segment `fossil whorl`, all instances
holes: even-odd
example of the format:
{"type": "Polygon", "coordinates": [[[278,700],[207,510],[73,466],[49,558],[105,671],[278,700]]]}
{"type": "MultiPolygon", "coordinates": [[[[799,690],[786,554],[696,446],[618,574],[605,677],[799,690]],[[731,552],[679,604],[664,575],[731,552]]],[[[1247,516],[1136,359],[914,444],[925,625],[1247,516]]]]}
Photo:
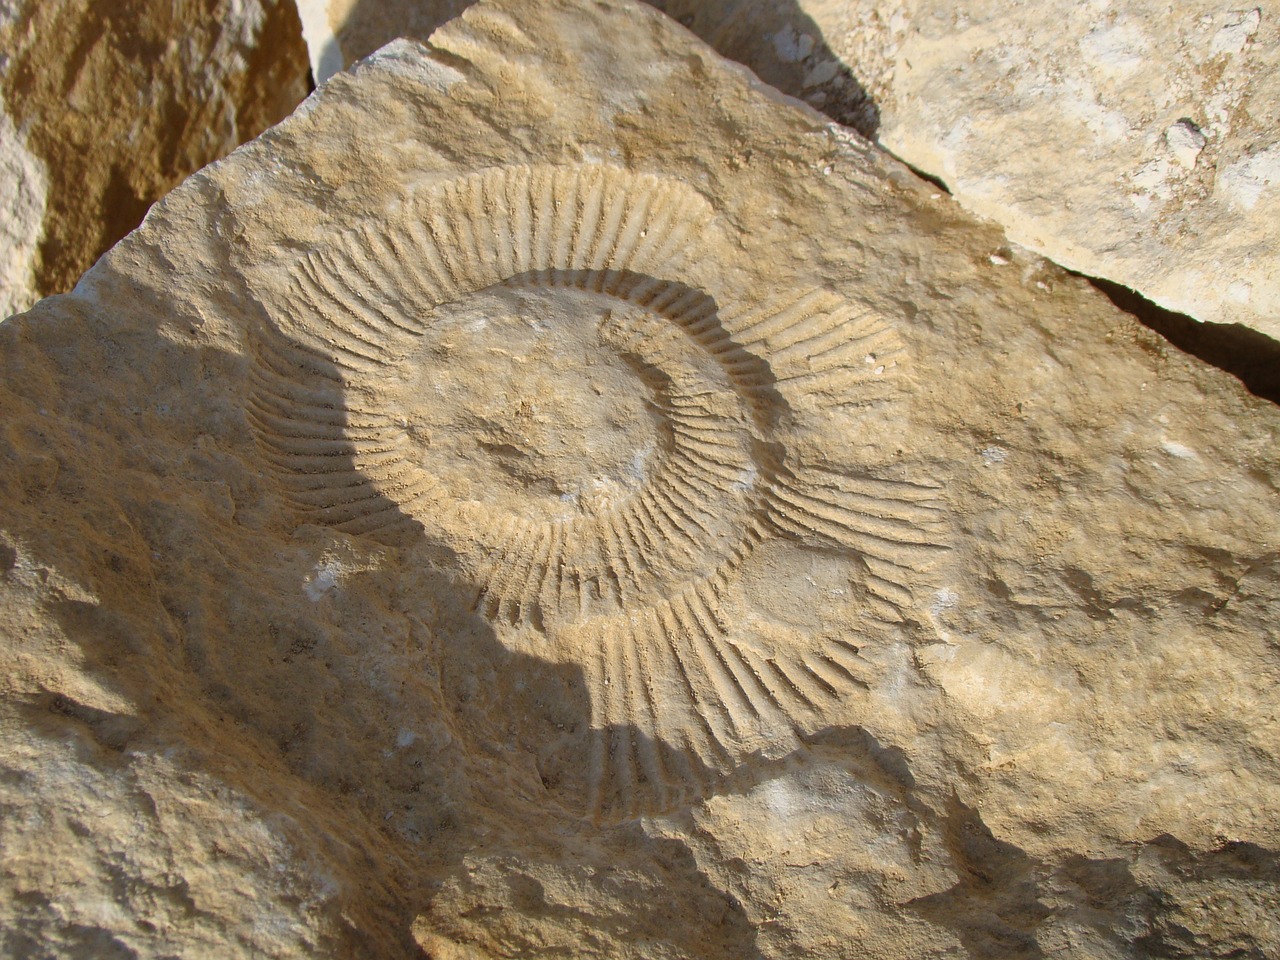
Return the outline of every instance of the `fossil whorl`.
{"type": "Polygon", "coordinates": [[[893,621],[911,602],[907,575],[938,549],[939,489],[801,459],[789,444],[795,422],[878,391],[902,354],[890,327],[827,290],[809,290],[747,303],[698,289],[696,264],[710,252],[716,217],[701,195],[677,181],[588,164],[573,168],[499,167],[411,194],[395,216],[339,235],[292,265],[288,297],[267,300],[274,326],[257,340],[252,418],[265,452],[303,519],[397,543],[426,534],[457,556],[457,580],[475,585],[477,610],[500,634],[533,631],[552,658],[581,665],[591,697],[593,747],[582,777],[592,814],[624,817],[677,804],[797,723],[815,721],[858,680],[857,649],[847,638],[743,615],[744,568],[765,569],[781,548],[847,559],[858,569],[862,616],[893,621]]]}

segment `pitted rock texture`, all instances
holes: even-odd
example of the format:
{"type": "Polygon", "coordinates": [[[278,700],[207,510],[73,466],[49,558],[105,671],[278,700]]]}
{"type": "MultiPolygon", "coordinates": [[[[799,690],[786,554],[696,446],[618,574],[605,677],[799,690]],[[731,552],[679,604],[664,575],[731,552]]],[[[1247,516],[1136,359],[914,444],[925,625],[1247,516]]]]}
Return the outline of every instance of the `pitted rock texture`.
{"type": "Polygon", "coordinates": [[[894,160],[729,63],[652,8],[635,3],[499,0],[474,6],[423,45],[399,41],[327,83],[289,119],[178,187],[69,294],[0,324],[1,656],[0,950],[37,956],[628,957],[945,957],[1265,955],[1277,949],[1277,641],[1280,414],[1226,375],[1182,357],[1079,279],[1014,248],[894,160]]]}
{"type": "Polygon", "coordinates": [[[700,280],[700,262],[721,258],[727,244],[705,199],[682,183],[595,164],[498,168],[411,194],[396,213],[344,234],[298,263],[285,293],[263,288],[261,296],[275,322],[259,349],[253,421],[302,518],[394,543],[438,542],[457,559],[456,579],[478,591],[476,609],[507,643],[583,669],[594,725],[578,804],[598,818],[667,809],[752,754],[790,742],[796,723],[813,724],[859,681],[858,636],[837,625],[853,617],[898,623],[911,603],[910,575],[943,550],[943,490],[938,484],[878,476],[820,437],[825,420],[892,395],[885,387],[903,358],[902,344],[884,321],[818,288],[740,301],[700,280]],[[792,595],[773,599],[761,588],[769,580],[790,585],[792,595]],[[674,758],[664,760],[660,743],[676,745],[674,758]]]}
{"type": "MultiPolygon", "coordinates": [[[[726,56],[750,66],[762,79],[877,141],[914,167],[943,181],[963,206],[1002,225],[1010,239],[1072,270],[1123,284],[1169,310],[1218,324],[1242,324],[1280,341],[1280,272],[1274,252],[1280,241],[1280,10],[1263,6],[1139,3],[984,2],[959,5],[939,0],[652,0],[726,56]]],[[[333,70],[400,36],[426,38],[432,29],[469,6],[469,0],[407,0],[397,3],[332,0],[325,5],[333,70]]]]}
{"type": "MultiPolygon", "coordinates": [[[[943,179],[963,205],[1002,224],[1011,238],[1069,268],[1122,283],[1169,309],[1215,323],[1248,325],[1280,341],[1280,267],[1272,253],[1280,240],[1280,9],[1207,4],[1065,4],[1043,2],[1018,6],[990,3],[967,5],[962,14],[946,5],[927,5],[906,14],[910,26],[898,41],[883,39],[895,52],[881,107],[880,141],[893,152],[943,179]]],[[[860,18],[830,21],[814,10],[837,54],[848,61],[861,49],[860,18]]]]}
{"type": "Polygon", "coordinates": [[[18,0],[0,7],[0,262],[0,318],[25,309],[41,297],[68,291],[101,254],[140,223],[150,205],[178,182],[288,115],[308,93],[306,52],[292,0],[165,0],[127,0],[106,4],[83,0],[18,0]]]}

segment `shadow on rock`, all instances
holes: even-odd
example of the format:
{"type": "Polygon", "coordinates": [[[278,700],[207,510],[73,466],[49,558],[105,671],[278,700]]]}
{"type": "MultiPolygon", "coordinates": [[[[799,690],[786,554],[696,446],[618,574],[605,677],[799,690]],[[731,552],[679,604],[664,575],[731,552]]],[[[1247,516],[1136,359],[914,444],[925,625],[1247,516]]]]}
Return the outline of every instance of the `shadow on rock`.
{"type": "Polygon", "coordinates": [[[952,889],[911,902],[911,909],[935,923],[953,929],[972,957],[1038,959],[1045,956],[1036,939],[1036,929],[1051,912],[1040,900],[1037,879],[1038,862],[1013,845],[997,839],[975,811],[953,797],[940,825],[945,841],[960,872],[960,879],[952,889]]]}
{"type": "Polygon", "coordinates": [[[1133,316],[1176,348],[1239,379],[1253,395],[1280,404],[1280,342],[1248,326],[1199,321],[1192,317],[1162,308],[1132,289],[1102,278],[1085,278],[1117,307],[1133,316]]]}
{"type": "MultiPolygon", "coordinates": [[[[796,0],[735,0],[713,3],[708,0],[645,0],[693,32],[723,56],[749,66],[761,79],[874,141],[881,121],[878,107],[853,72],[857,65],[846,64],[829,48],[822,31],[796,0]]],[[[470,7],[476,0],[430,0],[407,4],[388,4],[381,0],[357,0],[335,31],[348,63],[368,55],[397,38],[408,37],[425,42],[432,32],[470,7]]]]}
{"type": "MultiPolygon", "coordinates": [[[[126,777],[149,757],[162,757],[208,810],[201,822],[215,823],[225,802],[275,826],[327,887],[319,911],[334,933],[322,953],[333,956],[422,956],[436,937],[507,951],[516,943],[562,943],[576,956],[617,956],[635,942],[651,944],[653,956],[757,957],[754,932],[739,901],[714,887],[681,841],[650,837],[634,821],[601,827],[574,812],[581,785],[574,763],[591,728],[591,708],[581,669],[510,650],[475,611],[476,589],[458,581],[446,547],[420,539],[404,547],[289,520],[245,410],[227,417],[228,384],[245,383],[248,361],[210,348],[187,349],[159,335],[133,335],[131,346],[176,372],[172,380],[124,387],[137,409],[186,409],[173,435],[153,430],[124,441],[82,418],[72,439],[45,418],[41,457],[60,463],[54,484],[28,503],[15,494],[6,529],[22,543],[37,544],[38,566],[84,586],[93,599],[50,599],[42,610],[78,647],[78,672],[132,705],[132,713],[112,713],[52,688],[34,691],[19,703],[27,727],[41,736],[83,742],[86,761],[109,777],[126,777]],[[124,446],[149,452],[126,471],[107,467],[124,446]],[[182,436],[215,431],[230,433],[216,451],[182,436]],[[198,382],[223,399],[206,408],[198,382]],[[192,371],[219,369],[208,381],[192,371]]],[[[14,351],[35,350],[65,396],[75,394],[82,356],[41,345],[58,324],[18,317],[3,326],[14,351]]],[[[23,451],[8,448],[13,491],[37,468],[23,451]]],[[[6,567],[20,562],[7,547],[6,567]]],[[[158,820],[143,829],[170,830],[158,820]]]]}

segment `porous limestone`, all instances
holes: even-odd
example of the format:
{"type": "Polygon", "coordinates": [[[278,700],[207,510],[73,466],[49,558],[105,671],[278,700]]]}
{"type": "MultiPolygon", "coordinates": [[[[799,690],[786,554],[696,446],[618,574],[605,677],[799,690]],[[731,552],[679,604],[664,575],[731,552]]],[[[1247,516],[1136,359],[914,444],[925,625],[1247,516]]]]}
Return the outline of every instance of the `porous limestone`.
{"type": "Polygon", "coordinates": [[[306,57],[292,0],[128,0],[106,4],[85,0],[16,0],[0,5],[0,261],[0,318],[25,309],[40,297],[68,291],[102,253],[140,223],[150,205],[178,182],[289,114],[308,93],[306,57]]]}
{"type": "Polygon", "coordinates": [[[801,0],[788,4],[703,0],[666,0],[662,5],[732,58],[741,60],[781,88],[856,126],[912,165],[944,181],[962,205],[1003,225],[1009,238],[1072,270],[1122,283],[1170,310],[1215,323],[1248,325],[1280,341],[1280,77],[1280,8],[1209,2],[1089,2],[981,0],[960,5],[942,0],[801,0]],[[749,31],[757,8],[767,8],[768,30],[749,31]]]}
{"type": "MultiPolygon", "coordinates": [[[[1067,268],[1128,286],[1168,309],[1218,324],[1241,324],[1280,339],[1280,64],[1280,10],[1199,1],[1174,5],[1148,0],[1127,3],[987,0],[960,5],[943,0],[651,0],[722,53],[751,67],[762,79],[871,137],[919,170],[943,181],[963,206],[1002,225],[1010,239],[1067,268]]],[[[425,39],[436,26],[465,9],[472,0],[328,0],[330,34],[347,64],[400,35],[425,39]]]]}
{"type": "Polygon", "coordinates": [[[0,678],[0,952],[31,956],[808,958],[1264,956],[1278,948],[1280,565],[1280,411],[1162,342],[1080,279],[1023,251],[859,137],[760,82],[652,8],[625,0],[484,0],[421,45],[401,40],[326,82],[292,117],[176,188],[67,295],[0,324],[0,678]]]}

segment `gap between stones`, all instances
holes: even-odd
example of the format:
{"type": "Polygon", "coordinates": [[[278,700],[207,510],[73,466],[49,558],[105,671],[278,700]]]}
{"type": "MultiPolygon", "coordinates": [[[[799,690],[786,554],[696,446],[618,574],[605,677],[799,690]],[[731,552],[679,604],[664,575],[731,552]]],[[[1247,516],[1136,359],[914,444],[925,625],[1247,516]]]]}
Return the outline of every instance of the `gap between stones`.
{"type": "MultiPolygon", "coordinates": [[[[1176,349],[1237,378],[1252,395],[1280,405],[1280,342],[1243,324],[1226,324],[1198,320],[1191,316],[1164,308],[1132,288],[1106,278],[1071,270],[1046,257],[1045,262],[1054,263],[1070,275],[1083,279],[1105,296],[1113,305],[1159,335],[1176,349]]],[[[952,197],[954,193],[940,177],[916,166],[874,141],[876,146],[906,166],[914,174],[952,197]]]]}

